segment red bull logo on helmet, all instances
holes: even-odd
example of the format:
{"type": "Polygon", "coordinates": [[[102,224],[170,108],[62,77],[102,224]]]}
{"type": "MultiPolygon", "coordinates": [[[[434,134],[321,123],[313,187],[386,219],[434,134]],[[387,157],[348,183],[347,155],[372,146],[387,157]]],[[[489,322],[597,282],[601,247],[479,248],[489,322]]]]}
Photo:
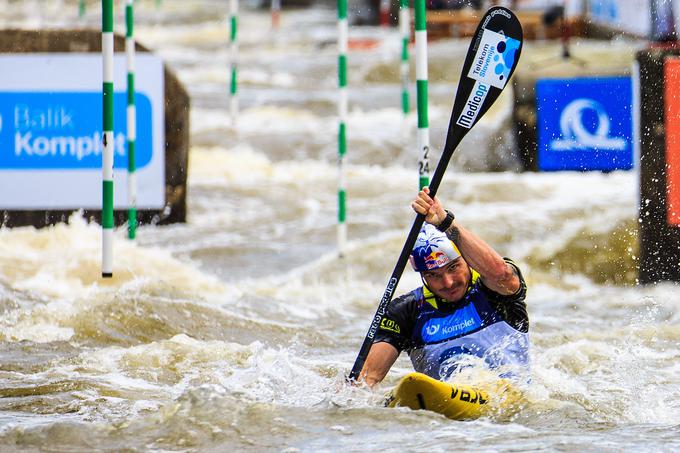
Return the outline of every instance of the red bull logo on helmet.
{"type": "Polygon", "coordinates": [[[418,272],[422,272],[439,268],[458,258],[460,253],[452,242],[447,238],[445,234],[429,224],[425,224],[422,228],[419,234],[409,259],[414,270],[418,272]]]}
{"type": "Polygon", "coordinates": [[[441,267],[449,262],[450,260],[446,253],[441,251],[433,250],[429,255],[425,257],[424,262],[426,269],[435,269],[441,267]]]}

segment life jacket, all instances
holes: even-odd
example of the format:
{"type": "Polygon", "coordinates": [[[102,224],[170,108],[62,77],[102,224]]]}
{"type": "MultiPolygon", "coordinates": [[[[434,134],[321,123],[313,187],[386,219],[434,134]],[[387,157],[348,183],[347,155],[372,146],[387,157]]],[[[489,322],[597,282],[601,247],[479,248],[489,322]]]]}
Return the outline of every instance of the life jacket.
{"type": "Polygon", "coordinates": [[[425,286],[414,290],[415,295],[418,300],[416,317],[411,336],[412,344],[409,354],[415,370],[428,375],[436,379],[445,380],[458,369],[474,362],[474,357],[481,359],[489,368],[498,370],[501,377],[518,378],[528,376],[529,360],[529,342],[528,333],[519,331],[506,322],[493,307],[486,289],[483,285],[478,273],[472,270],[472,278],[467,291],[462,300],[448,307],[425,286]]]}

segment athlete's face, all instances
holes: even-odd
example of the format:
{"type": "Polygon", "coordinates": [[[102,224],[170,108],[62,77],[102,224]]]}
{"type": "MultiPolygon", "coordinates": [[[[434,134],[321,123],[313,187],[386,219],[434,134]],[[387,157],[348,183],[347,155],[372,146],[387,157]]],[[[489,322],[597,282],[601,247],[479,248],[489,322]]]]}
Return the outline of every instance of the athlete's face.
{"type": "Polygon", "coordinates": [[[469,265],[460,257],[441,268],[424,272],[423,271],[422,275],[427,285],[433,293],[439,297],[451,302],[459,301],[465,295],[471,275],[469,265]]]}

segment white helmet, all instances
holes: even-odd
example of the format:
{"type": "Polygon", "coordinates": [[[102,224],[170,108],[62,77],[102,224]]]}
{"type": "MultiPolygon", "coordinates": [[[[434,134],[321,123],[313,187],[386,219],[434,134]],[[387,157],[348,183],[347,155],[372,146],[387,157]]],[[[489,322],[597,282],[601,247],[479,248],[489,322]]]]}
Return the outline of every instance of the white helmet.
{"type": "Polygon", "coordinates": [[[410,262],[414,270],[418,272],[423,272],[440,268],[461,256],[460,252],[453,242],[442,232],[432,225],[425,223],[421,229],[410,256],[410,262]]]}

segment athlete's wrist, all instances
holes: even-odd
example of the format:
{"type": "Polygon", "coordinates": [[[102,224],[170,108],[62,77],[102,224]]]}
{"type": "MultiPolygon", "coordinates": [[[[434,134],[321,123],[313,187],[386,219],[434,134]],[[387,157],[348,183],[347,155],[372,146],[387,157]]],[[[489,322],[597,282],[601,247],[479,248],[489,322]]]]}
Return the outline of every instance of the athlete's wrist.
{"type": "Polygon", "coordinates": [[[446,232],[453,223],[455,217],[453,213],[451,211],[445,210],[445,216],[443,220],[436,225],[435,226],[438,230],[442,232],[446,232]]]}

